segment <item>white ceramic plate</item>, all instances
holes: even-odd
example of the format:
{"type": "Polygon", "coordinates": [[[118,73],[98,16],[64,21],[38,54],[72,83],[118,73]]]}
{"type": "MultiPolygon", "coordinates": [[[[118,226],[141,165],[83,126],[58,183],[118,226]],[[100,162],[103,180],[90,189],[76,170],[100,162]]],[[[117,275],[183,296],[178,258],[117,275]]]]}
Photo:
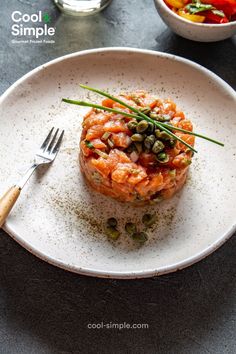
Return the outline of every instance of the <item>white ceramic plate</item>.
{"type": "Polygon", "coordinates": [[[39,170],[27,185],[4,227],[13,238],[32,253],[52,264],[74,272],[101,277],[126,278],[146,277],[172,272],[190,265],[211,253],[228,239],[235,229],[235,210],[236,190],[235,186],[236,168],[235,157],[236,137],[236,93],[218,77],[204,68],[185,59],[162,53],[126,48],[108,48],[80,52],[56,59],[30,72],[8,89],[2,97],[0,103],[0,192],[2,192],[24,172],[37,148],[48,130],[53,126],[64,128],[66,132],[63,146],[54,164],[47,170],[39,170]],[[112,92],[141,88],[154,92],[163,98],[171,97],[193,122],[196,130],[225,142],[225,148],[197,139],[196,147],[199,152],[194,159],[188,181],[182,191],[172,199],[151,207],[135,208],[117,202],[91,191],[85,184],[81,176],[77,160],[82,117],[86,110],[60,102],[62,97],[86,99],[100,101],[100,97],[80,89],[77,83],[85,83],[112,92]],[[102,231],[103,222],[110,216],[117,216],[121,230],[127,220],[132,220],[138,222],[146,211],[157,212],[158,220],[156,227],[149,232],[149,241],[142,247],[137,247],[124,232],[116,243],[109,242],[102,231]]]}

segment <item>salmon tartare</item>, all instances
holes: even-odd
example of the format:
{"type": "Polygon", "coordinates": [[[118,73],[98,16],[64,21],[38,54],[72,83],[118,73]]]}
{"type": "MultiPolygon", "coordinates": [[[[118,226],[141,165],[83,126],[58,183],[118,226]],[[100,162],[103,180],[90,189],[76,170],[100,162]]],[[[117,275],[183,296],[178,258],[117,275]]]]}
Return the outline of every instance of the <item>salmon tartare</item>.
{"type": "MultiPolygon", "coordinates": [[[[193,153],[186,145],[161,130],[155,125],[142,119],[138,120],[122,115],[122,112],[131,113],[131,110],[108,98],[102,101],[102,106],[122,111],[120,114],[106,111],[102,111],[95,108],[91,109],[85,116],[83,120],[83,127],[80,144],[80,163],[82,171],[90,185],[94,190],[123,202],[129,202],[139,205],[157,202],[171,197],[184,185],[193,153]]],[[[142,90],[116,96],[131,106],[136,108],[152,119],[161,122],[192,132],[193,127],[191,121],[187,119],[182,111],[178,110],[175,103],[169,99],[163,100],[142,90]]],[[[172,130],[175,135],[191,146],[194,146],[194,136],[184,132],[172,130]]]]}

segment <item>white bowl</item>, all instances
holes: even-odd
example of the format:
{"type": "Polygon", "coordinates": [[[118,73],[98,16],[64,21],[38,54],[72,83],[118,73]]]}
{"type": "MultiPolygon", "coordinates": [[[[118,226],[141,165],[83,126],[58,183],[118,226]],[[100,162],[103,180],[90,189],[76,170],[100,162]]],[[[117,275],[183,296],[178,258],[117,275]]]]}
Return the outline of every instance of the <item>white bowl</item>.
{"type": "Polygon", "coordinates": [[[74,53],[54,60],[35,69],[13,84],[0,98],[0,195],[22,175],[32,158],[46,132],[53,126],[65,129],[65,136],[58,157],[49,169],[34,174],[24,189],[19,200],[3,227],[14,239],[31,252],[46,261],[60,267],[78,273],[102,277],[125,278],[147,277],[172,272],[190,265],[205,257],[223,244],[236,230],[235,218],[236,136],[235,114],[236,108],[236,92],[217,76],[199,65],[174,55],[130,48],[104,48],[74,53]],[[82,118],[87,108],[69,105],[61,102],[62,97],[100,102],[102,98],[79,88],[78,83],[83,83],[115,93],[141,88],[165,98],[171,97],[192,121],[196,130],[224,142],[226,146],[222,148],[201,139],[196,139],[196,148],[198,152],[193,160],[187,182],[182,191],[170,199],[156,205],[134,208],[96,193],[85,184],[78,166],[78,155],[82,118]],[[159,216],[155,227],[148,231],[148,240],[143,247],[138,247],[124,231],[124,224],[128,221],[138,222],[141,229],[140,221],[144,213],[155,213],[159,216]],[[102,231],[107,218],[116,216],[122,235],[115,243],[110,242],[102,231]]]}
{"type": "Polygon", "coordinates": [[[166,24],[177,34],[185,38],[196,41],[203,42],[214,42],[218,41],[223,40],[232,36],[236,33],[236,21],[231,22],[224,24],[213,24],[197,23],[191,22],[181,17],[170,10],[163,0],[154,0],[155,5],[158,12],[161,17],[166,24]]]}

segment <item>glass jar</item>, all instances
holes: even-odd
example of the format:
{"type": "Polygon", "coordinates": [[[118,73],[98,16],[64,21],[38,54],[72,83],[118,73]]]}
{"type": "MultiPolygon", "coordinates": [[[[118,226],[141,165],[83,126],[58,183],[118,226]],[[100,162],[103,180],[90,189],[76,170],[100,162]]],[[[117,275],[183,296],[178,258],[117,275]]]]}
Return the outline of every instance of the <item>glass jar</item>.
{"type": "Polygon", "coordinates": [[[112,0],[54,0],[55,3],[61,11],[65,13],[70,15],[81,16],[85,16],[96,13],[102,10],[107,6],[108,6],[111,1],[112,0]]]}

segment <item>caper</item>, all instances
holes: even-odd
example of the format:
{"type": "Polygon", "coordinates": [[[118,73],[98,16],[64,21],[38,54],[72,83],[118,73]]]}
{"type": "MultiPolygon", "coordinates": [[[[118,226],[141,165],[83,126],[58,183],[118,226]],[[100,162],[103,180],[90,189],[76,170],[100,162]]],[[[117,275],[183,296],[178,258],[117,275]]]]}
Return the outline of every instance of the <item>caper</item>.
{"type": "Polygon", "coordinates": [[[169,155],[163,152],[160,152],[157,156],[157,158],[156,156],[158,162],[161,163],[165,163],[169,161],[169,155]]]}
{"type": "Polygon", "coordinates": [[[171,137],[167,132],[163,131],[160,133],[160,139],[167,141],[171,139],[171,137]]]}
{"type": "Polygon", "coordinates": [[[168,114],[164,114],[163,116],[162,114],[163,121],[165,121],[166,122],[171,120],[171,116],[168,114]]]}
{"type": "Polygon", "coordinates": [[[131,235],[137,231],[136,225],[134,223],[130,222],[129,222],[125,224],[125,229],[127,233],[131,235]]]}
{"type": "Polygon", "coordinates": [[[176,145],[176,140],[171,139],[171,140],[168,141],[168,145],[172,148],[176,145]]]}
{"type": "Polygon", "coordinates": [[[131,137],[131,140],[137,142],[142,142],[143,141],[145,137],[141,134],[135,133],[137,134],[133,134],[131,137]]]}
{"type": "Polygon", "coordinates": [[[150,149],[151,149],[153,145],[155,142],[155,137],[154,135],[150,135],[146,137],[144,141],[144,144],[145,148],[150,149]]]}
{"type": "Polygon", "coordinates": [[[164,148],[165,147],[163,143],[161,141],[157,140],[156,140],[152,148],[153,153],[157,154],[161,152],[164,148]]]}
{"type": "Polygon", "coordinates": [[[155,119],[153,120],[158,120],[159,116],[157,113],[153,113],[153,112],[149,114],[150,118],[155,119]]]}
{"type": "Polygon", "coordinates": [[[138,124],[136,128],[137,133],[141,133],[145,132],[148,128],[148,122],[145,120],[141,120],[138,124]]]}
{"type": "Polygon", "coordinates": [[[164,152],[160,152],[162,153],[159,153],[157,157],[158,157],[159,160],[164,160],[166,158],[167,154],[164,152]]]}
{"type": "Polygon", "coordinates": [[[156,137],[159,138],[160,138],[161,131],[159,129],[155,129],[155,133],[154,131],[156,137]]]}
{"type": "Polygon", "coordinates": [[[141,243],[141,244],[146,242],[148,238],[146,233],[144,232],[135,232],[132,236],[133,239],[138,242],[141,243]]]}
{"type": "Polygon", "coordinates": [[[147,134],[152,134],[153,133],[155,128],[153,123],[149,122],[148,125],[148,127],[146,131],[147,134]]]}
{"type": "Polygon", "coordinates": [[[156,215],[154,214],[144,214],[142,218],[142,221],[144,225],[148,227],[154,224],[156,220],[156,215]]]}
{"type": "Polygon", "coordinates": [[[113,217],[109,218],[107,221],[107,225],[112,227],[116,227],[117,225],[117,220],[113,217]]]}
{"type": "Polygon", "coordinates": [[[140,154],[142,152],[143,148],[142,147],[142,143],[138,142],[135,142],[134,144],[138,153],[140,154]]]}
{"type": "Polygon", "coordinates": [[[137,104],[140,105],[141,103],[141,101],[139,97],[134,94],[132,95],[131,96],[132,100],[137,104]]]}
{"type": "Polygon", "coordinates": [[[105,231],[108,237],[114,240],[117,240],[120,235],[120,233],[116,228],[111,226],[107,226],[105,229],[105,231]]]}
{"type": "Polygon", "coordinates": [[[141,107],[139,110],[143,113],[147,115],[151,112],[151,111],[150,107],[141,107]]]}
{"type": "Polygon", "coordinates": [[[137,121],[131,120],[133,121],[129,121],[127,125],[128,129],[132,131],[136,131],[137,123],[138,125],[137,121]]]}
{"type": "Polygon", "coordinates": [[[151,118],[157,121],[164,122],[165,120],[165,119],[162,115],[155,113],[150,113],[150,118],[151,118]]]}

